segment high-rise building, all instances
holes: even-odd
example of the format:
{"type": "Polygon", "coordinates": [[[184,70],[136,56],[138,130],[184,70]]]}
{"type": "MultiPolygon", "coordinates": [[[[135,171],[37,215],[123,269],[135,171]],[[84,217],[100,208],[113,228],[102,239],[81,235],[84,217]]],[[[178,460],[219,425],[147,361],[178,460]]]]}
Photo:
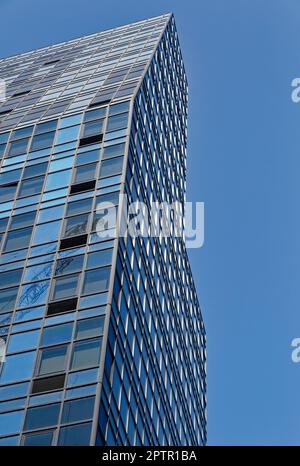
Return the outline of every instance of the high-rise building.
{"type": "Polygon", "coordinates": [[[125,202],[142,201],[149,209],[151,202],[184,204],[186,169],[187,83],[173,16],[169,14],[0,60],[0,77],[6,85],[6,97],[0,105],[0,347],[4,349],[0,374],[0,445],[201,445],[206,443],[205,392],[205,331],[183,238],[175,235],[122,234],[112,213],[117,205],[123,222],[132,219],[132,212],[124,210],[125,202]]]}

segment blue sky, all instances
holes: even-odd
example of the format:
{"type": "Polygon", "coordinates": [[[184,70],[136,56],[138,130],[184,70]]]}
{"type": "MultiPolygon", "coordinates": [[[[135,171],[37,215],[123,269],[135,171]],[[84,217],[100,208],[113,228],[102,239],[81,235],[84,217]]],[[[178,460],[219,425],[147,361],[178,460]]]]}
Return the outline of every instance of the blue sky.
{"type": "Polygon", "coordinates": [[[300,104],[291,103],[291,79],[300,76],[300,49],[299,45],[300,5],[298,0],[235,0],[159,1],[113,0],[109,2],[68,0],[26,0],[0,0],[1,27],[0,31],[1,55],[7,56],[171,11],[175,15],[188,76],[190,93],[188,169],[188,200],[205,201],[205,244],[203,248],[189,251],[207,330],[208,416],[208,444],[213,445],[279,444],[300,445],[300,366],[291,362],[290,340],[300,335],[300,104]]]}

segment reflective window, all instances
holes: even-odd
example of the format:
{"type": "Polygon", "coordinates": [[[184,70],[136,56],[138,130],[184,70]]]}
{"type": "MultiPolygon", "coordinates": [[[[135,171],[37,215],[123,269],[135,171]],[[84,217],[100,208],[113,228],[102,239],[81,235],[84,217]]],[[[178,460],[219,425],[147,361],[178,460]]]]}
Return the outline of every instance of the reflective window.
{"type": "Polygon", "coordinates": [[[72,334],[73,327],[73,323],[69,323],[65,324],[51,327],[48,327],[43,330],[41,346],[49,346],[57,344],[64,343],[70,341],[72,334]]]}
{"type": "Polygon", "coordinates": [[[14,270],[6,272],[0,273],[0,289],[3,288],[14,286],[19,284],[22,276],[23,269],[17,269],[19,270],[14,270]]]}
{"type": "Polygon", "coordinates": [[[101,349],[101,345],[102,339],[98,340],[90,340],[86,341],[86,340],[78,342],[74,344],[72,359],[71,368],[75,370],[98,365],[99,363],[101,349]]]}
{"type": "Polygon", "coordinates": [[[93,200],[93,198],[89,198],[87,199],[82,199],[84,200],[69,203],[67,209],[67,216],[74,215],[90,211],[92,206],[93,200]]]}
{"type": "Polygon", "coordinates": [[[57,125],[57,120],[51,120],[37,125],[35,131],[35,135],[48,132],[50,131],[54,131],[56,129],[57,125]]]}
{"type": "Polygon", "coordinates": [[[91,429],[92,423],[82,424],[61,428],[59,438],[58,445],[71,446],[80,446],[89,445],[90,441],[91,429]]]}
{"type": "Polygon", "coordinates": [[[60,405],[59,403],[53,404],[36,408],[32,408],[28,409],[26,417],[25,426],[25,430],[31,430],[45,427],[52,426],[57,424],[60,410],[60,405]]]}
{"type": "Polygon", "coordinates": [[[55,132],[47,132],[49,133],[45,133],[34,136],[32,142],[30,151],[34,151],[39,150],[50,147],[52,146],[55,134],[55,132]]]}
{"type": "Polygon", "coordinates": [[[23,178],[29,178],[45,174],[45,173],[47,169],[48,163],[42,163],[38,164],[32,165],[26,167],[24,171],[23,178]]]}
{"type": "Polygon", "coordinates": [[[77,291],[79,275],[77,274],[78,275],[73,275],[65,277],[63,277],[55,279],[54,283],[54,287],[53,291],[52,300],[59,300],[74,296],[77,294],[77,291]]]}
{"type": "Polygon", "coordinates": [[[8,353],[17,352],[23,351],[36,348],[38,343],[39,332],[37,329],[36,331],[26,332],[25,332],[18,334],[13,335],[10,337],[7,351],[8,353]]]}
{"type": "Polygon", "coordinates": [[[123,155],[125,150],[125,144],[119,144],[110,146],[104,148],[103,155],[103,159],[107,159],[118,156],[123,155]]]}
{"type": "Polygon", "coordinates": [[[85,123],[84,126],[82,137],[84,138],[89,137],[95,135],[97,135],[101,133],[103,129],[103,121],[105,120],[95,120],[97,121],[93,121],[85,123]]]}
{"type": "Polygon", "coordinates": [[[83,255],[79,255],[81,256],[68,257],[58,260],[56,266],[55,275],[61,275],[71,273],[78,272],[82,270],[84,257],[83,255]]]}
{"type": "Polygon", "coordinates": [[[49,223],[45,224],[39,225],[35,228],[35,233],[33,239],[33,245],[35,245],[53,241],[57,240],[59,236],[61,221],[57,221],[49,223]]]}
{"type": "Polygon", "coordinates": [[[39,366],[37,370],[37,375],[44,375],[63,371],[65,370],[67,353],[68,351],[68,345],[58,347],[46,349],[41,350],[40,357],[39,366]]]}
{"type": "Polygon", "coordinates": [[[99,252],[90,253],[88,256],[87,268],[101,267],[106,265],[110,265],[112,260],[112,255],[113,249],[106,249],[108,250],[97,251],[99,252]]]}
{"type": "Polygon", "coordinates": [[[26,153],[27,148],[28,144],[29,138],[26,138],[10,143],[8,152],[7,157],[11,157],[22,154],[26,153]]]}
{"type": "Polygon", "coordinates": [[[24,411],[16,411],[11,413],[1,414],[0,417],[0,435],[18,434],[20,431],[22,427],[23,418],[24,414],[24,411]]]}
{"type": "Polygon", "coordinates": [[[2,290],[0,294],[0,314],[2,314],[13,310],[14,308],[18,292],[18,288],[16,287],[17,288],[12,288],[8,290],[2,290]]]}
{"type": "Polygon", "coordinates": [[[83,165],[76,168],[74,179],[74,183],[79,183],[95,179],[96,175],[97,164],[91,164],[89,165],[83,165]]]}
{"type": "Polygon", "coordinates": [[[48,221],[57,219],[62,218],[64,210],[64,205],[59,205],[61,206],[58,206],[41,210],[40,209],[39,216],[39,220],[38,218],[39,223],[47,222],[48,221]]]}
{"type": "Polygon", "coordinates": [[[85,398],[77,400],[65,402],[63,410],[62,419],[61,423],[70,423],[85,420],[91,419],[93,416],[94,401],[94,397],[88,397],[90,398],[85,398]]]}
{"type": "Polygon", "coordinates": [[[111,159],[107,160],[104,160],[101,165],[100,174],[100,178],[111,176],[113,176],[121,173],[122,172],[123,162],[123,157],[118,157],[116,158],[111,159]]]}
{"type": "Polygon", "coordinates": [[[68,186],[70,181],[72,170],[64,170],[66,171],[62,171],[51,174],[47,176],[47,180],[46,184],[45,191],[57,189],[61,188],[65,186],[68,186]]]}
{"type": "Polygon", "coordinates": [[[84,283],[83,290],[83,294],[88,294],[99,293],[107,290],[109,285],[110,271],[110,267],[103,267],[105,268],[91,270],[85,273],[84,283]]]}
{"type": "Polygon", "coordinates": [[[56,145],[65,143],[71,141],[76,140],[78,137],[80,126],[75,126],[71,127],[64,129],[58,131],[58,137],[57,135],[56,145]]]}
{"type": "Polygon", "coordinates": [[[51,277],[52,270],[53,266],[52,262],[49,263],[43,264],[30,267],[27,268],[26,271],[24,279],[24,283],[27,282],[35,281],[39,280],[43,280],[51,277]]]}
{"type": "Polygon", "coordinates": [[[32,212],[12,217],[10,225],[10,230],[22,228],[33,225],[35,220],[36,212],[32,212]]]}
{"type": "Polygon", "coordinates": [[[125,113],[109,117],[107,125],[107,131],[112,131],[117,130],[122,128],[126,128],[128,123],[128,113],[125,113]]]}
{"type": "Polygon", "coordinates": [[[22,182],[20,188],[18,195],[18,197],[22,197],[29,196],[41,193],[44,181],[44,179],[39,177],[39,178],[30,179],[22,182]]]}
{"type": "Polygon", "coordinates": [[[19,298],[18,307],[28,307],[32,305],[40,305],[45,303],[48,295],[48,291],[50,283],[49,279],[35,283],[22,286],[20,300],[19,298]]]}
{"type": "Polygon", "coordinates": [[[53,437],[53,431],[48,431],[44,432],[39,432],[32,434],[28,434],[23,437],[23,445],[26,446],[51,446],[53,437]]]}
{"type": "Polygon", "coordinates": [[[0,189],[0,203],[3,203],[14,199],[17,188],[17,183],[14,184],[10,186],[1,186],[0,189]]]}
{"type": "Polygon", "coordinates": [[[28,228],[20,230],[14,231],[8,233],[5,244],[4,249],[6,252],[11,251],[15,249],[19,249],[28,247],[32,231],[32,228],[28,228]]]}
{"type": "Polygon", "coordinates": [[[102,317],[99,317],[88,319],[78,321],[76,328],[76,332],[75,337],[77,339],[83,339],[96,337],[102,335],[103,333],[104,326],[105,316],[100,316],[102,317]]]}
{"type": "Polygon", "coordinates": [[[87,228],[89,217],[88,213],[84,215],[82,215],[68,218],[65,222],[64,235],[64,237],[69,237],[77,235],[84,234],[87,230],[87,228]]]}
{"type": "Polygon", "coordinates": [[[35,351],[6,357],[6,361],[3,368],[0,378],[0,384],[10,383],[30,379],[32,375],[36,352],[35,351]]]}

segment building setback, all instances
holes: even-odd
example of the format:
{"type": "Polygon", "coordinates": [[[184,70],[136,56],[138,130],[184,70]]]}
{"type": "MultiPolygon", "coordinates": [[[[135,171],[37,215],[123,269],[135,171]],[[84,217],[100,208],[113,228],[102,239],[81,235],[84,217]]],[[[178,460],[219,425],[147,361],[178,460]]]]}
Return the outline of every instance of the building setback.
{"type": "Polygon", "coordinates": [[[0,445],[202,445],[206,443],[205,331],[183,237],[120,234],[113,216],[106,216],[116,207],[123,210],[125,194],[129,204],[138,200],[150,207],[152,201],[184,203],[186,172],[187,83],[173,16],[168,14],[0,60],[0,76],[6,83],[6,98],[0,105],[0,336],[6,347],[6,356],[0,368],[0,445]],[[109,208],[104,208],[102,202],[109,202],[109,208]]]}

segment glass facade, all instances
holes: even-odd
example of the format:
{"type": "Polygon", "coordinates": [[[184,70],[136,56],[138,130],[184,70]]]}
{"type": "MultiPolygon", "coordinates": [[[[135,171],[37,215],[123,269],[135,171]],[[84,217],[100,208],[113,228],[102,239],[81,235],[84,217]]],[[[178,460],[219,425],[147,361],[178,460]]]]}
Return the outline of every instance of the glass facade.
{"type": "Polygon", "coordinates": [[[186,155],[187,86],[173,15],[159,17],[0,60],[0,76],[7,83],[7,100],[0,105],[0,337],[6,341],[6,359],[0,367],[0,445],[201,445],[206,443],[205,354],[205,331],[183,238],[121,236],[113,220],[104,226],[104,211],[96,207],[103,201],[122,208],[124,193],[131,203],[140,199],[147,205],[154,201],[185,201],[186,155]],[[110,232],[109,236],[99,234],[99,226],[110,232]]]}

